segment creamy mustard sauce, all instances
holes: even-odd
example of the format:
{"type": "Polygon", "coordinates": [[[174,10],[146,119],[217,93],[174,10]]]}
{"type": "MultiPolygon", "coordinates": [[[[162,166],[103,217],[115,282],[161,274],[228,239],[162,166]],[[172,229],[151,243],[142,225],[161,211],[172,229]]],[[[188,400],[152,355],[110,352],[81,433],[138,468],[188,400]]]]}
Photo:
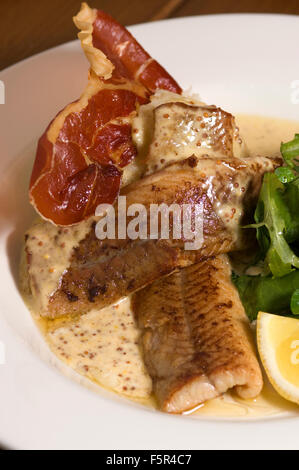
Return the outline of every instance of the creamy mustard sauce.
{"type": "MultiPolygon", "coordinates": [[[[76,320],[48,320],[40,318],[40,310],[33,306],[33,315],[54,354],[77,372],[104,387],[153,407],[155,402],[151,394],[152,387],[151,380],[144,367],[141,352],[138,346],[138,331],[135,325],[129,297],[116,304],[98,311],[94,310],[76,320]]],[[[196,416],[242,417],[256,417],[276,414],[299,409],[279,396],[265,380],[266,385],[260,396],[253,400],[242,400],[232,392],[210,401],[187,413],[196,416]]],[[[253,116],[239,115],[237,121],[241,135],[246,143],[250,154],[263,156],[278,154],[281,141],[290,140],[299,129],[299,123],[276,119],[253,116]]],[[[59,249],[57,253],[52,253],[43,266],[37,267],[36,278],[44,273],[43,282],[39,283],[45,291],[45,299],[53,288],[58,276],[62,273],[69,261],[70,247],[83,238],[86,228],[84,226],[82,233],[77,233],[75,229],[61,234],[63,238],[56,240],[56,246],[52,246],[54,234],[49,234],[49,250],[59,249]],[[54,266],[55,273],[49,277],[48,272],[54,266]]],[[[32,241],[38,247],[40,242],[48,242],[39,238],[39,230],[37,226],[32,241]]],[[[140,139],[140,150],[145,139],[140,139]]]]}
{"type": "Polygon", "coordinates": [[[280,155],[280,145],[282,141],[286,142],[293,139],[295,133],[298,133],[299,129],[299,121],[292,121],[284,119],[275,118],[242,114],[236,114],[236,123],[240,130],[240,133],[246,143],[250,155],[271,156],[280,155]]]}
{"type": "Polygon", "coordinates": [[[71,366],[79,373],[86,376],[90,379],[106,388],[133,398],[148,399],[151,394],[152,386],[150,378],[145,370],[138,345],[139,333],[135,325],[131,308],[130,298],[125,298],[114,306],[105,308],[100,311],[94,310],[74,321],[59,327],[52,325],[48,321],[47,339],[52,351],[62,360],[71,366]]]}
{"type": "MultiPolygon", "coordinates": [[[[246,156],[247,150],[239,134],[239,130],[235,125],[232,116],[219,108],[212,106],[206,106],[196,94],[191,95],[185,94],[179,95],[160,90],[151,97],[150,103],[141,106],[133,122],[133,139],[138,151],[138,156],[135,160],[134,165],[139,167],[140,172],[147,175],[160,170],[171,163],[185,159],[193,155],[197,157],[208,156],[212,158],[231,157],[233,153],[236,157],[246,156]]],[[[128,171],[132,172],[133,165],[129,165],[128,171]]],[[[130,180],[125,174],[125,181],[130,180]]]]}
{"type": "Polygon", "coordinates": [[[176,102],[184,103],[188,105],[203,105],[198,96],[185,94],[180,95],[164,90],[159,90],[151,96],[149,103],[141,106],[133,120],[132,127],[133,132],[132,135],[134,144],[137,149],[137,156],[131,164],[124,168],[122,179],[122,185],[125,186],[136,180],[144,174],[146,170],[145,158],[148,154],[149,148],[153,138],[154,128],[154,109],[167,103],[176,102]]]}
{"type": "Polygon", "coordinates": [[[41,315],[46,314],[48,299],[56,291],[60,279],[64,271],[68,267],[73,250],[86,235],[89,230],[95,218],[91,218],[79,224],[68,227],[58,227],[39,218],[28,231],[25,235],[27,251],[30,261],[28,270],[30,286],[31,291],[36,302],[35,310],[41,315]]]}

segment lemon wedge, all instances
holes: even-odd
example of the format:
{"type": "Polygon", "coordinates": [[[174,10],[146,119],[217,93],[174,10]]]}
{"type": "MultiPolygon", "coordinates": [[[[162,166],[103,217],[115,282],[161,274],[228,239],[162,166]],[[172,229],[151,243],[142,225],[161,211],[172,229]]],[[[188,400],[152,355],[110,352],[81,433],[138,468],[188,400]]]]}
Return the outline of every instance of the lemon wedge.
{"type": "Polygon", "coordinates": [[[259,312],[257,322],[257,337],[258,349],[262,363],[269,379],[273,386],[280,395],[288,400],[299,404],[299,320],[267,313],[259,312]]]}

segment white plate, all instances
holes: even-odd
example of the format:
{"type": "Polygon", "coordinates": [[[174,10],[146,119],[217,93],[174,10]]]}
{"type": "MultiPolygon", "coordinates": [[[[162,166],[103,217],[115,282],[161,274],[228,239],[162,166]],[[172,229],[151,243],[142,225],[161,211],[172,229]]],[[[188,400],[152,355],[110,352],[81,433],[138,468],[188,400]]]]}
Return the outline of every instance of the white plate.
{"type": "MultiPolygon", "coordinates": [[[[5,346],[6,363],[0,366],[0,443],[15,448],[141,449],[277,448],[298,448],[299,414],[255,421],[215,420],[170,416],[135,405],[103,390],[95,394],[95,386],[83,387],[79,382],[86,382],[61,364],[49,351],[23,303],[16,286],[19,257],[24,230],[28,227],[33,214],[27,199],[27,187],[37,139],[56,112],[66,104],[79,96],[85,83],[88,67],[78,42],[74,41],[26,60],[2,72],[0,76],[6,87],[6,105],[0,105],[1,157],[0,162],[0,340],[5,346]]],[[[191,86],[207,103],[216,103],[229,111],[256,113],[292,119],[299,119],[299,105],[291,104],[292,82],[299,79],[298,43],[299,39],[299,18],[279,15],[220,15],[178,19],[132,27],[131,31],[146,49],[165,66],[184,88],[191,86]]]]}

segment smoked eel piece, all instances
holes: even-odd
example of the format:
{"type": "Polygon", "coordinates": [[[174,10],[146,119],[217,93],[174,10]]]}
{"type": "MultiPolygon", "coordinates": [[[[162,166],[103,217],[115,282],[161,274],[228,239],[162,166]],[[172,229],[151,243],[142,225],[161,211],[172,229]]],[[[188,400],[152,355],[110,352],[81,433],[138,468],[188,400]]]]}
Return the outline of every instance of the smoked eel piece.
{"type": "Polygon", "coordinates": [[[133,303],[137,324],[141,331],[140,342],[147,370],[153,381],[153,390],[161,410],[171,413],[180,413],[191,409],[208,400],[216,397],[233,388],[241,398],[254,398],[260,393],[263,385],[262,375],[252,342],[249,323],[236,289],[231,282],[231,269],[226,255],[211,258],[156,281],[144,289],[134,294],[133,303]]]}

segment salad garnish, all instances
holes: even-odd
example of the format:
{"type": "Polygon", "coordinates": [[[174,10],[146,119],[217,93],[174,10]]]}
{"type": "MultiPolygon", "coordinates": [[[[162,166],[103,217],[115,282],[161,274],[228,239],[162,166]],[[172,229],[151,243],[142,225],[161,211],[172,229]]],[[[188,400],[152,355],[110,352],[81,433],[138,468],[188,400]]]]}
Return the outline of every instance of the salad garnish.
{"type": "Polygon", "coordinates": [[[259,249],[256,261],[261,265],[261,274],[257,276],[241,275],[233,274],[233,280],[238,289],[247,314],[250,320],[255,320],[259,311],[263,311],[280,314],[291,315],[299,315],[299,134],[295,134],[294,139],[289,142],[281,144],[281,153],[284,160],[284,165],[276,169],[274,173],[269,173],[264,176],[263,182],[254,216],[255,223],[245,227],[248,228],[255,228],[259,249]]]}

